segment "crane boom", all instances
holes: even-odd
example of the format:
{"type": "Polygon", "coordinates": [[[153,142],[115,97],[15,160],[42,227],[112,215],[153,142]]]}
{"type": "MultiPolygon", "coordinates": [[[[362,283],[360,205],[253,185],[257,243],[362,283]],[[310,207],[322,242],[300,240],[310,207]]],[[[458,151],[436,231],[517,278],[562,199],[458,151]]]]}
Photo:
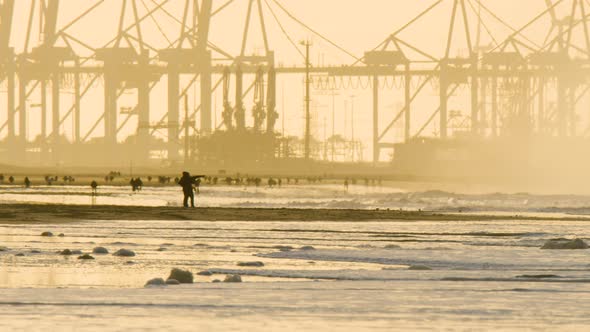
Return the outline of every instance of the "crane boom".
{"type": "Polygon", "coordinates": [[[57,25],[57,21],[59,9],[59,0],[49,0],[47,6],[45,10],[45,23],[43,27],[43,38],[44,38],[43,42],[46,44],[51,45],[55,42],[57,25]]]}
{"type": "Polygon", "coordinates": [[[555,5],[552,0],[545,0],[545,2],[549,11],[550,16],[551,14],[552,24],[556,25],[555,24],[558,22],[557,13],[556,15],[555,5]]]}
{"type": "Polygon", "coordinates": [[[14,8],[14,0],[5,0],[0,3],[0,49],[7,49],[9,46],[14,8]]]}

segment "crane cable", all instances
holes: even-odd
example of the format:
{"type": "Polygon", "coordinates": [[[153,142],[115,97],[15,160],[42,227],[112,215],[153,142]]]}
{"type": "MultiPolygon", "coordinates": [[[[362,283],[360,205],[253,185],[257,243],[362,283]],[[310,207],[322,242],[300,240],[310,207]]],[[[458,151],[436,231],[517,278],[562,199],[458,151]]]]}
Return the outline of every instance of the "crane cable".
{"type": "MultiPolygon", "coordinates": [[[[481,12],[478,12],[475,7],[471,0],[467,0],[468,3],[472,10],[477,16],[479,21],[486,32],[493,42],[495,47],[499,45],[498,41],[494,37],[490,29],[487,24],[483,21],[481,14],[481,12]]],[[[475,45],[478,47],[481,45],[475,45]]]]}
{"type": "Polygon", "coordinates": [[[276,0],[272,0],[283,12],[292,19],[303,27],[319,37],[330,44],[334,47],[356,60],[360,61],[361,59],[329,39],[310,27],[290,13],[287,9],[276,0]]]}
{"type": "Polygon", "coordinates": [[[386,88],[390,90],[394,88],[394,82],[395,84],[393,77],[391,77],[391,82],[389,76],[386,76],[384,80],[383,81],[382,89],[384,89],[386,88]]]}
{"type": "Polygon", "coordinates": [[[301,57],[305,60],[305,55],[302,51],[293,40],[284,28],[274,11],[271,7],[267,0],[264,0],[266,5],[268,8],[271,14],[281,30],[287,39],[291,44],[297,51],[301,57]]]}
{"type": "MultiPolygon", "coordinates": [[[[150,16],[151,19],[154,23],[159,31],[169,44],[173,43],[171,41],[165,33],[162,28],[158,22],[154,17],[153,12],[150,16]]],[[[141,0],[142,4],[148,13],[150,11],[144,0],[141,0]]]]}
{"type": "MultiPolygon", "coordinates": [[[[523,27],[519,29],[516,29],[507,23],[499,17],[479,0],[473,0],[483,9],[487,12],[500,23],[509,29],[513,31],[513,35],[519,35],[525,40],[532,44],[534,46],[540,49],[542,48],[541,46],[536,44],[536,43],[525,36],[522,32],[525,28],[529,26],[547,13],[550,9],[543,11],[542,15],[539,15],[523,27]]],[[[552,8],[556,7],[565,0],[558,0],[558,2],[554,4],[552,8]]]]}

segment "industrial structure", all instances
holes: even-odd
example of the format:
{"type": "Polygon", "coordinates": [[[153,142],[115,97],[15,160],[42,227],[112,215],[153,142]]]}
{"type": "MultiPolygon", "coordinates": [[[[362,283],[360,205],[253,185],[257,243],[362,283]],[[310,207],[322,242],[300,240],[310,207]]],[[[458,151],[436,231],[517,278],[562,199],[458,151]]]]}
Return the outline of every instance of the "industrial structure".
{"type": "Polygon", "coordinates": [[[61,0],[30,0],[25,40],[10,39],[15,23],[15,0],[0,0],[0,111],[3,115],[0,125],[0,163],[52,165],[118,165],[129,162],[148,165],[160,162],[209,164],[215,167],[237,162],[255,164],[284,160],[333,159],[339,149],[357,149],[354,139],[347,141],[334,133],[324,142],[310,133],[312,91],[346,89],[346,82],[356,82],[371,90],[373,105],[357,105],[358,110],[372,119],[372,162],[383,161],[383,150],[391,149],[400,169],[413,169],[431,165],[448,151],[476,157],[495,158],[507,155],[505,148],[538,139],[549,153],[558,152],[564,143],[583,154],[589,143],[585,141],[590,128],[583,128],[579,118],[585,111],[585,98],[590,86],[590,29],[588,25],[589,5],[585,0],[546,0],[546,8],[521,28],[513,26],[494,13],[484,0],[434,0],[420,13],[385,38],[381,44],[361,55],[352,54],[292,15],[280,0],[215,1],[211,0],[133,0],[85,2],[79,16],[58,26],[61,0]],[[305,78],[305,127],[300,138],[282,136],[276,127],[280,120],[277,99],[277,79],[305,78]],[[209,37],[213,17],[237,3],[244,4],[246,20],[239,54],[232,54],[215,45],[209,37]],[[450,8],[448,31],[443,54],[431,54],[403,36],[404,32],[440,8],[450,8]],[[318,38],[355,59],[350,65],[314,65],[309,57],[310,42],[298,43],[290,37],[277,17],[278,10],[318,38]],[[71,31],[77,24],[105,6],[117,17],[117,32],[110,41],[98,47],[71,31]],[[304,59],[297,67],[277,66],[275,56],[267,34],[269,14],[304,59]],[[165,45],[149,44],[144,36],[147,23],[162,30],[154,17],[157,13],[169,16],[180,32],[165,45]],[[399,82],[395,90],[403,107],[384,119],[380,114],[380,97],[389,81],[399,82]],[[153,118],[150,105],[153,87],[166,83],[167,110],[163,118],[153,118]],[[251,55],[246,48],[252,24],[258,24],[264,47],[262,54],[251,55]],[[527,37],[527,28],[550,21],[545,40],[540,43],[527,37]],[[414,106],[431,86],[437,87],[438,99],[430,109],[414,106]],[[215,105],[212,95],[220,90],[223,97],[220,126],[214,126],[215,105]],[[133,135],[122,137],[121,132],[131,118],[138,124],[133,135]],[[103,105],[88,104],[84,98],[101,90],[103,105]],[[499,39],[492,30],[490,20],[510,31],[499,39]],[[82,132],[81,119],[91,116],[95,122],[88,132],[82,132]],[[131,107],[121,107],[119,100],[129,93],[136,99],[131,107]],[[40,122],[40,134],[34,138],[27,135],[32,122],[40,122]],[[461,110],[449,109],[449,100],[463,98],[461,110]],[[171,2],[183,8],[181,15],[171,14],[167,8],[171,2]],[[60,128],[65,122],[72,123],[71,135],[65,135],[60,128]],[[464,53],[461,57],[455,51],[458,37],[462,39],[464,53]],[[402,141],[394,141],[391,134],[393,129],[402,131],[402,141]],[[37,21],[40,36],[33,46],[34,25],[37,21]],[[63,105],[64,95],[72,95],[71,104],[63,105]],[[16,43],[24,43],[23,52],[15,52],[16,43]],[[39,102],[31,103],[31,95],[40,95],[39,102]],[[491,42],[484,45],[481,40],[485,33],[491,42]],[[565,8],[569,12],[564,18],[557,14],[565,8]],[[156,138],[155,132],[165,133],[166,138],[156,138]],[[103,136],[94,133],[102,125],[103,136]],[[76,51],[81,48],[86,50],[85,56],[76,51]]]}

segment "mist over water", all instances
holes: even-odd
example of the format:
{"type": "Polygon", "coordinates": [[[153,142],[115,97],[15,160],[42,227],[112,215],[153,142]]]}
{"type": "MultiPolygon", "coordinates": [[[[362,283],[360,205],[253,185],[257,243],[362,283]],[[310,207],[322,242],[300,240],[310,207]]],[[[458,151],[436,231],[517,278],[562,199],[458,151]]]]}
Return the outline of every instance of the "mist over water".
{"type": "Polygon", "coordinates": [[[142,0],[106,1],[52,0],[30,1],[0,0],[0,331],[241,331],[542,330],[587,331],[590,326],[590,153],[590,42],[589,1],[579,0],[403,0],[344,1],[340,0],[142,0]],[[196,208],[187,206],[195,191],[196,208]]]}

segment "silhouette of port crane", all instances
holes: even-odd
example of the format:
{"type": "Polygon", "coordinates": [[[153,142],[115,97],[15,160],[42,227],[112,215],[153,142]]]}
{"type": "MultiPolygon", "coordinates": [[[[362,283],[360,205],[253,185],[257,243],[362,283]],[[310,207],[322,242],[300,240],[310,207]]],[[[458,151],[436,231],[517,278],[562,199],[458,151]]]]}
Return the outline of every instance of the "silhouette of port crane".
{"type": "MultiPolygon", "coordinates": [[[[492,11],[484,0],[433,0],[419,13],[390,34],[375,48],[358,55],[345,49],[299,19],[279,0],[216,1],[210,0],[124,0],[113,2],[101,0],[85,2],[77,17],[59,24],[58,16],[66,0],[31,0],[26,20],[18,20],[19,28],[26,22],[24,41],[11,38],[16,22],[15,0],[0,0],[0,82],[2,86],[0,110],[0,161],[8,163],[62,163],[117,164],[122,156],[137,163],[150,163],[152,150],[166,151],[164,159],[175,162],[188,153],[184,143],[187,135],[224,147],[239,145],[229,155],[242,153],[240,143],[265,146],[264,158],[282,158],[283,139],[275,128],[279,117],[277,109],[277,79],[307,75],[306,89],[335,91],[357,85],[372,91],[372,107],[358,110],[372,119],[372,159],[376,164],[381,158],[381,150],[396,147],[390,131],[403,119],[403,142],[428,135],[429,128],[442,141],[460,132],[473,138],[539,134],[558,137],[586,137],[590,132],[579,119],[590,84],[590,36],[588,24],[588,3],[582,0],[546,0],[546,8],[521,27],[515,27],[492,11]],[[447,10],[448,31],[443,54],[430,54],[403,34],[432,13],[447,10]],[[238,4],[246,17],[238,55],[225,51],[210,39],[212,18],[238,4]],[[287,32],[281,20],[289,19],[322,41],[353,59],[349,65],[313,65],[309,58],[309,43],[301,44],[287,32]],[[117,32],[108,42],[97,46],[85,32],[78,33],[75,26],[106,6],[113,15],[102,18],[105,24],[117,24],[117,32]],[[274,22],[274,29],[281,32],[303,58],[302,64],[289,67],[276,65],[275,54],[268,35],[269,22],[274,22]],[[397,91],[401,93],[403,107],[387,119],[380,116],[380,93],[389,80],[398,82],[397,91]],[[154,120],[150,100],[154,86],[166,84],[167,109],[163,117],[154,120]],[[431,111],[414,107],[429,86],[437,88],[439,99],[431,111]],[[265,49],[258,55],[249,54],[246,46],[256,23],[265,49]],[[542,44],[527,37],[527,29],[536,24],[550,26],[542,44]],[[181,99],[198,85],[199,89],[188,117],[181,113],[181,99]],[[223,99],[220,125],[214,126],[213,93],[222,89],[223,99]],[[156,15],[166,16],[179,33],[172,38],[167,37],[156,15]],[[166,43],[149,43],[146,36],[147,25],[166,36],[166,43]],[[463,98],[469,109],[457,113],[449,111],[449,99],[463,98]],[[132,107],[120,107],[119,102],[122,94],[130,94],[137,98],[132,107]],[[88,95],[101,89],[103,105],[89,105],[88,95]],[[131,119],[138,123],[134,133],[123,139],[124,128],[131,119]],[[39,121],[41,130],[36,137],[29,137],[31,123],[39,121]],[[508,29],[509,34],[495,35],[490,22],[508,29]],[[462,56],[455,53],[458,38],[467,54],[462,56]],[[93,126],[83,131],[82,118],[94,120],[93,126]],[[73,131],[67,136],[61,128],[67,122],[72,124],[73,131]],[[63,103],[65,94],[73,96],[70,106],[63,103]],[[38,20],[39,38],[34,38],[34,22],[38,20]],[[154,138],[155,132],[165,132],[166,140],[154,138]],[[173,3],[183,10],[173,13],[168,6],[173,3]],[[15,52],[16,44],[24,46],[22,52],[15,52]],[[489,43],[482,43],[482,35],[488,35],[489,43]],[[32,96],[38,96],[39,101],[31,102],[32,96]]],[[[311,113],[307,110],[305,128],[301,130],[305,147],[298,158],[311,159],[312,144],[325,144],[312,137],[309,128],[311,113]]],[[[204,159],[205,144],[194,143],[192,157],[204,159]]]]}

